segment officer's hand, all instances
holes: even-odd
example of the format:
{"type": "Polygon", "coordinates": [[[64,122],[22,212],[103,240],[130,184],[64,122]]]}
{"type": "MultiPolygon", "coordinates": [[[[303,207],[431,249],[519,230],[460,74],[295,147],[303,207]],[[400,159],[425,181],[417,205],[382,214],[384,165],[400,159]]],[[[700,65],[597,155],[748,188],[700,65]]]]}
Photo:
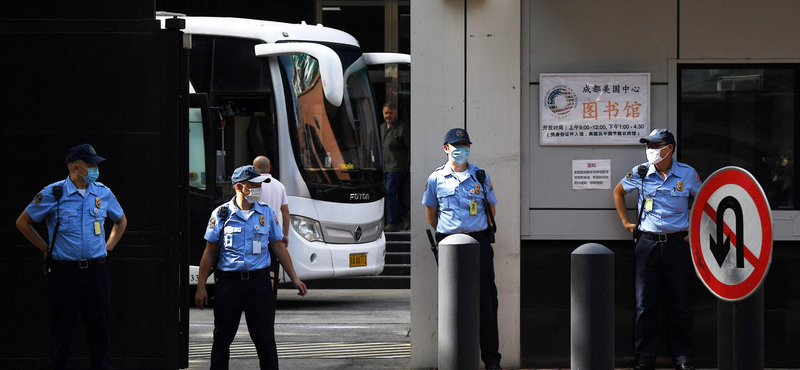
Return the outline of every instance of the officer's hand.
{"type": "Polygon", "coordinates": [[[284,244],[284,246],[288,248],[289,240],[290,239],[286,236],[285,235],[282,239],[282,240],[284,244]]]}
{"type": "Polygon", "coordinates": [[[295,288],[298,289],[298,295],[304,297],[305,297],[307,293],[307,289],[305,284],[300,280],[298,279],[294,279],[296,280],[292,280],[292,282],[295,288]]]}
{"type": "Polygon", "coordinates": [[[685,242],[689,243],[689,237],[688,235],[684,237],[685,242]]]}
{"type": "Polygon", "coordinates": [[[624,225],[627,230],[631,233],[633,233],[636,228],[636,224],[629,222],[624,225]]]}
{"type": "Polygon", "coordinates": [[[208,296],[207,292],[205,288],[200,288],[198,287],[195,297],[195,301],[196,307],[200,308],[202,310],[204,306],[205,305],[203,304],[208,305],[208,296]]]}

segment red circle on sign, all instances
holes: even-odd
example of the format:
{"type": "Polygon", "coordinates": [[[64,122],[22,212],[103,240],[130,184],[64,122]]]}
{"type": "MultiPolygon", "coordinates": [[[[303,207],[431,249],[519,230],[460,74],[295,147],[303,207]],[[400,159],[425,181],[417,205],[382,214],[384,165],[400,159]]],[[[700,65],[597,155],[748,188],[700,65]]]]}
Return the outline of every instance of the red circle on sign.
{"type": "MultiPolygon", "coordinates": [[[[713,174],[702,186],[693,205],[690,230],[690,242],[695,269],[697,273],[711,291],[720,298],[733,301],[744,299],[755,291],[762,281],[770,264],[772,248],[772,223],[771,214],[762,189],[749,173],[741,169],[733,167],[726,167],[713,174]],[[743,188],[752,199],[758,212],[761,225],[762,239],[758,262],[750,276],[742,282],[736,285],[729,285],[719,281],[707,267],[703,256],[700,231],[700,224],[704,213],[704,209],[710,197],[721,187],[730,184],[738,185],[743,188]]],[[[736,248],[744,247],[742,241],[736,248]]]]}

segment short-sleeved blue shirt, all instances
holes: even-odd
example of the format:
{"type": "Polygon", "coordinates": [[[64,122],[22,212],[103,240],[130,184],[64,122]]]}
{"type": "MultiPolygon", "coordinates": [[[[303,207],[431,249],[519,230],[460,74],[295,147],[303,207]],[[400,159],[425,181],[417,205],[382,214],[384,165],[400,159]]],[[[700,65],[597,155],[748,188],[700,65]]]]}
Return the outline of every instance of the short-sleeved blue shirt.
{"type": "Polygon", "coordinates": [[[437,232],[450,234],[455,233],[480,231],[485,230],[488,226],[487,216],[484,207],[484,198],[488,200],[490,205],[495,205],[497,202],[490,177],[487,172],[485,183],[485,187],[480,187],[475,173],[482,168],[468,163],[467,172],[469,176],[461,182],[449,165],[444,164],[433,171],[429,176],[423,195],[422,204],[429,207],[438,207],[438,217],[437,232]],[[470,215],[470,204],[473,202],[477,203],[477,211],[475,215],[470,215]]]}
{"type": "Polygon", "coordinates": [[[71,181],[68,177],[66,180],[53,183],[44,188],[25,209],[28,215],[36,222],[40,222],[45,218],[51,240],[57,219],[61,221],[56,239],[52,241],[53,247],[52,258],[59,261],[77,261],[83,259],[92,259],[107,256],[106,247],[105,229],[101,227],[100,234],[96,235],[94,224],[97,220],[102,227],[107,216],[114,221],[120,220],[124,213],[118,201],[109,188],[99,182],[93,182],[88,185],[83,196],[71,181]],[[60,201],[56,202],[53,192],[53,186],[62,185],[63,192],[60,201]]]}
{"type": "Polygon", "coordinates": [[[666,179],[662,179],[654,166],[650,165],[644,179],[644,198],[641,193],[642,180],[637,171],[638,165],[633,168],[620,182],[627,193],[635,191],[640,194],[638,198],[637,211],[641,209],[644,199],[653,198],[653,207],[651,211],[644,210],[641,223],[639,229],[646,232],[655,233],[671,233],[688,230],[689,225],[688,208],[690,196],[695,197],[702,184],[696,171],[688,165],[674,160],[666,179]]]}
{"type": "Polygon", "coordinates": [[[213,211],[204,237],[208,242],[219,243],[221,231],[223,240],[221,247],[218,269],[225,271],[250,271],[263,269],[270,266],[270,257],[268,249],[268,243],[278,241],[283,238],[283,233],[273,210],[263,202],[254,203],[251,209],[252,213],[247,218],[248,211],[239,209],[233,199],[213,211]],[[228,217],[224,220],[219,217],[219,209],[223,206],[228,206],[228,217]],[[253,240],[260,240],[261,244],[260,254],[254,253],[253,240]]]}

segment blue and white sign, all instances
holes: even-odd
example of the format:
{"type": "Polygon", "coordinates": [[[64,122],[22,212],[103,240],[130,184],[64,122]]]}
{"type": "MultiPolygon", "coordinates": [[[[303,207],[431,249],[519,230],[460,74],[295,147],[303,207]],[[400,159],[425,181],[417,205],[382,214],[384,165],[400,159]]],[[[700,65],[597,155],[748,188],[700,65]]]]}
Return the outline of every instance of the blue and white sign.
{"type": "Polygon", "coordinates": [[[650,73],[622,73],[618,74],[540,74],[540,145],[639,145],[639,138],[645,137],[650,130],[650,73]]]}

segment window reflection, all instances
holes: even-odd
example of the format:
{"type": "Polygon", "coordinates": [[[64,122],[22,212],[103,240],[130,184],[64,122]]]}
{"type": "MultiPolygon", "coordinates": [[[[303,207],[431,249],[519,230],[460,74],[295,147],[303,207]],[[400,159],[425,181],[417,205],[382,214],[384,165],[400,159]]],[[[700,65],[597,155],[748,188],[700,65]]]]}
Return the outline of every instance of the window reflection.
{"type": "Polygon", "coordinates": [[[730,165],[742,167],[752,173],[762,186],[773,209],[793,209],[794,179],[794,166],[795,124],[797,120],[797,87],[796,78],[799,68],[795,65],[681,65],[679,71],[679,133],[678,148],[680,160],[696,168],[702,180],[719,168],[730,165]]]}

